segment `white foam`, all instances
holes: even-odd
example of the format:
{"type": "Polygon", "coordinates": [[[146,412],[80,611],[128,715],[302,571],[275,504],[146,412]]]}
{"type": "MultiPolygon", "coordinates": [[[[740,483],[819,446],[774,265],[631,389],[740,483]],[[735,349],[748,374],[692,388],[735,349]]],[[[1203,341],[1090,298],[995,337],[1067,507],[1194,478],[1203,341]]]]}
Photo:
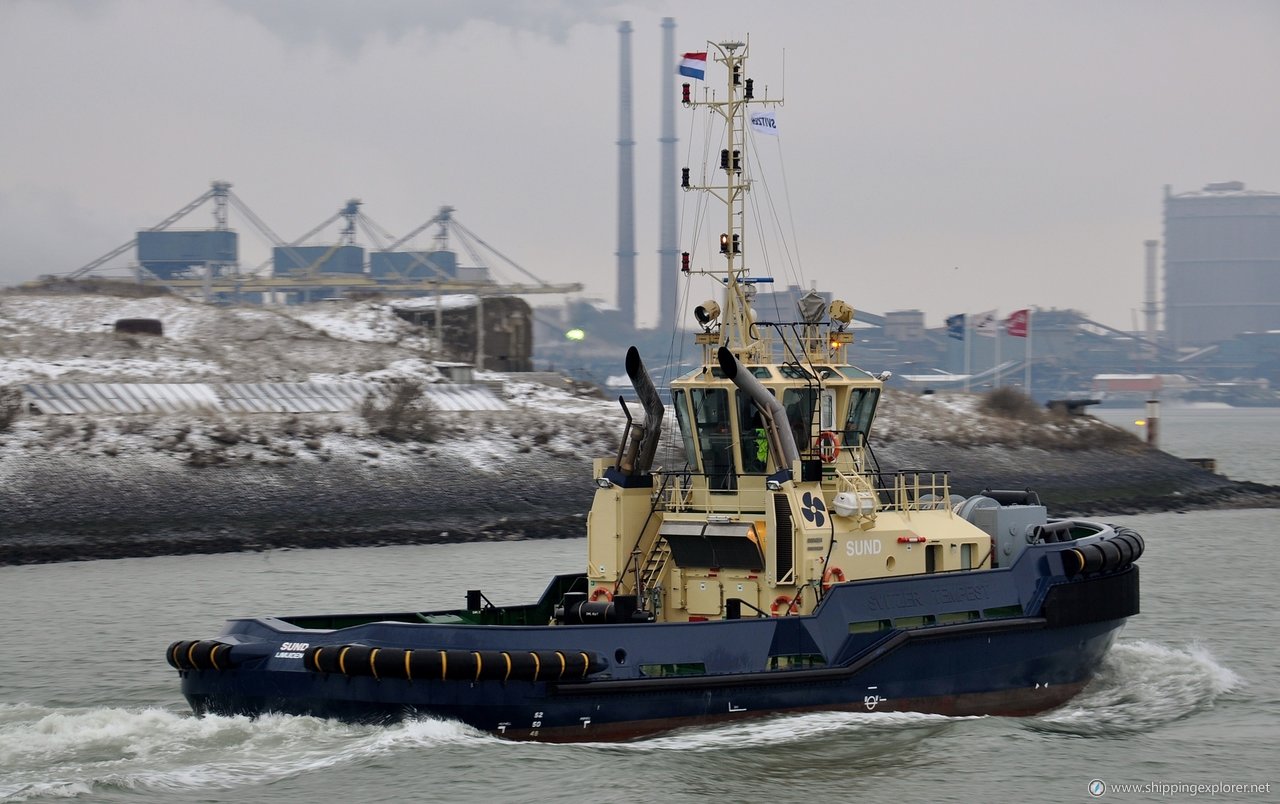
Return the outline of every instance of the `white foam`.
{"type": "Polygon", "coordinates": [[[195,717],[160,709],[137,710],[105,708],[59,710],[21,705],[0,707],[0,801],[18,801],[36,797],[72,797],[106,789],[180,791],[196,789],[227,788],[270,781],[411,748],[494,740],[459,723],[430,719],[412,720],[386,727],[352,725],[316,718],[273,715],[252,719],[241,717],[195,717]]]}
{"type": "Polygon", "coordinates": [[[1140,732],[1184,717],[1212,705],[1217,698],[1238,688],[1244,682],[1236,673],[1218,663],[1206,648],[1197,644],[1177,649],[1147,640],[1114,645],[1095,680],[1081,694],[1062,708],[1026,722],[1030,728],[1086,735],[1140,732]]]}
{"type": "Polygon", "coordinates": [[[829,711],[748,719],[711,727],[692,727],[629,743],[577,743],[573,746],[627,752],[708,752],[776,747],[780,745],[826,739],[836,736],[891,732],[912,733],[919,729],[933,729],[971,718],[909,712],[851,712],[829,711]]]}

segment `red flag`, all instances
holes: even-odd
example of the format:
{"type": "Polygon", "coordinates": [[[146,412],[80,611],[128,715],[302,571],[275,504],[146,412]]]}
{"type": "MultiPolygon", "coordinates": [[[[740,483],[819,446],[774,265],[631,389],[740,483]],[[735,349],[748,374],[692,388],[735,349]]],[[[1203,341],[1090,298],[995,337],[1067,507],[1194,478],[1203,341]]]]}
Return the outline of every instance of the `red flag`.
{"type": "Polygon", "coordinates": [[[1022,309],[1011,313],[1004,322],[1007,334],[1012,337],[1027,337],[1029,309],[1022,309]]]}

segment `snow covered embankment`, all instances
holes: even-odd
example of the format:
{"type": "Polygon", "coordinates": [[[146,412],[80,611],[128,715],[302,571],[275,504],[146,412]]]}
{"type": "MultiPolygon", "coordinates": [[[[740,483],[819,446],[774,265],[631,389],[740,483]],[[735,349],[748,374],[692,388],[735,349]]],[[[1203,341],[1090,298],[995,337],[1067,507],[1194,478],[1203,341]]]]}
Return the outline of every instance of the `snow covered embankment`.
{"type": "MultiPolygon", "coordinates": [[[[0,435],[0,564],[101,557],[223,551],[290,546],[322,546],[582,535],[592,492],[590,458],[614,455],[623,422],[616,403],[582,398],[510,375],[481,372],[477,378],[498,387],[509,411],[434,414],[433,442],[386,439],[360,414],[235,415],[210,411],[167,415],[23,416],[0,435]]],[[[439,381],[426,336],[374,301],[276,309],[207,307],[169,297],[131,299],[97,296],[0,296],[0,386],[34,382],[220,382],[439,381]],[[120,317],[157,318],[164,323],[164,337],[116,336],[110,326],[120,317]]],[[[1275,504],[1273,488],[1248,489],[1169,457],[1094,419],[994,416],[977,409],[975,396],[928,397],[888,392],[873,430],[873,446],[882,468],[950,469],[953,489],[967,496],[984,488],[1036,488],[1055,513],[1090,513],[1219,504],[1275,504]]],[[[685,462],[668,436],[658,464],[676,468],[685,462]]]]}

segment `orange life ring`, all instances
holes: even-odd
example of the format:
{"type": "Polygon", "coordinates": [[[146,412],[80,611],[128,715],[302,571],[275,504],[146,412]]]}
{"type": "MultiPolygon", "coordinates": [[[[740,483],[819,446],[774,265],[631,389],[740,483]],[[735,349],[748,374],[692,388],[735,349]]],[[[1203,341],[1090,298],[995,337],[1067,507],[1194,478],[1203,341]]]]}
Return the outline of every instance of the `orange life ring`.
{"type": "Polygon", "coordinates": [[[838,567],[833,567],[824,572],[822,580],[822,591],[827,592],[833,584],[845,582],[846,578],[842,570],[838,567]]]}
{"type": "Polygon", "coordinates": [[[597,602],[602,598],[607,602],[612,600],[613,596],[612,592],[608,588],[601,586],[595,588],[590,597],[590,602],[597,602]]]}
{"type": "Polygon", "coordinates": [[[779,595],[773,602],[771,606],[771,616],[775,617],[779,616],[779,610],[780,606],[785,606],[787,616],[798,612],[798,603],[794,601],[789,597],[785,595],[779,595]]]}
{"type": "Polygon", "coordinates": [[[825,463],[832,463],[836,460],[840,453],[840,446],[837,434],[833,431],[828,430],[820,432],[816,438],[815,445],[818,449],[821,460],[825,463]]]}

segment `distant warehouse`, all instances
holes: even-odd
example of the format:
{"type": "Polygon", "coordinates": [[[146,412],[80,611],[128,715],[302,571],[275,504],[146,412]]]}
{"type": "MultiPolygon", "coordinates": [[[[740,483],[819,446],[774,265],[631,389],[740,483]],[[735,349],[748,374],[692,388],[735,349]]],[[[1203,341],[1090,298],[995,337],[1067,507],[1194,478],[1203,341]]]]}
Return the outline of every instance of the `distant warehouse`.
{"type": "Polygon", "coordinates": [[[1280,193],[1248,190],[1241,181],[1209,184],[1199,191],[1174,194],[1166,187],[1165,203],[1165,327],[1170,344],[1176,347],[1202,346],[1231,339],[1239,333],[1280,330],[1280,193]]]}

